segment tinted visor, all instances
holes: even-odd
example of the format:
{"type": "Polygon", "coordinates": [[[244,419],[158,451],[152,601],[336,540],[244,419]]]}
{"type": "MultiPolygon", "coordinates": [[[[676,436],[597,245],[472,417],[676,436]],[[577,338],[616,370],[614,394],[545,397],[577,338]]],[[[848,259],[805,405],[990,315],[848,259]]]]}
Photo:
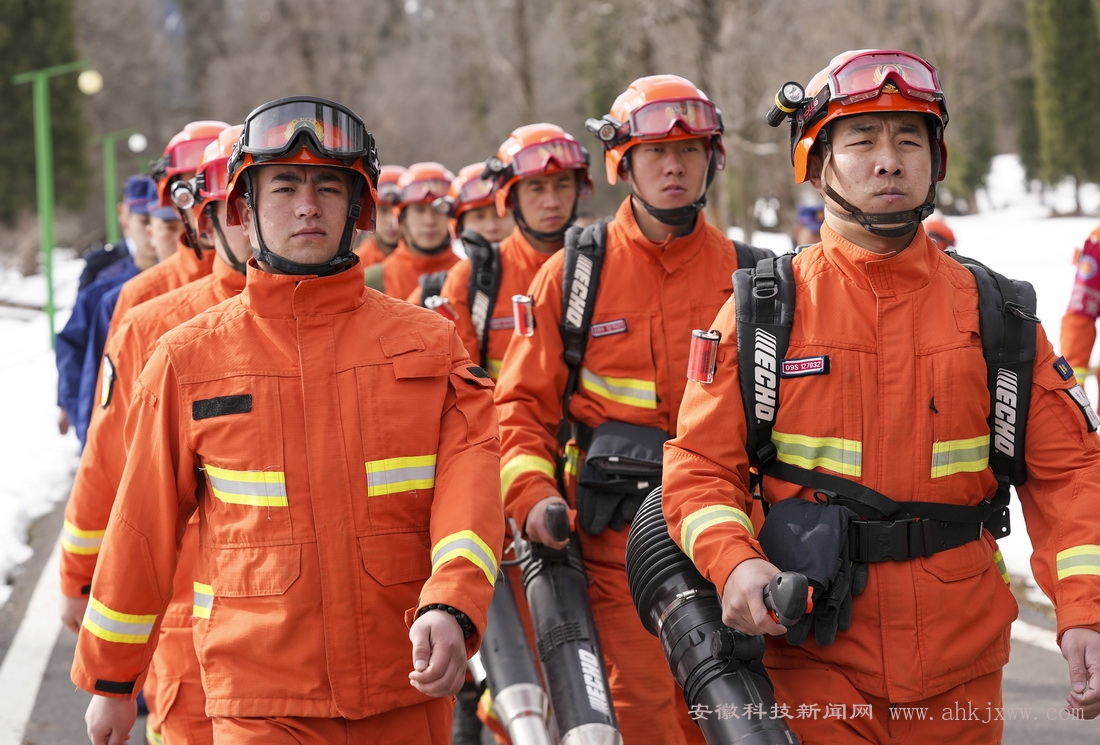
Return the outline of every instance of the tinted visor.
{"type": "Polygon", "coordinates": [[[347,108],[330,101],[306,97],[299,97],[274,101],[252,112],[246,120],[241,138],[241,150],[252,155],[256,161],[292,154],[301,146],[303,137],[309,141],[310,149],[319,155],[349,163],[367,153],[371,146],[371,139],[361,119],[347,108]]]}
{"type": "Polygon", "coordinates": [[[830,85],[833,99],[843,103],[854,103],[878,96],[889,81],[906,97],[932,102],[943,99],[935,69],[922,59],[901,51],[883,51],[858,55],[840,66],[830,74],[830,85]]]}
{"type": "Polygon", "coordinates": [[[405,204],[431,202],[438,198],[446,196],[450,185],[448,181],[439,179],[428,179],[420,181],[415,181],[406,185],[400,192],[400,203],[405,204]]]}
{"type": "Polygon", "coordinates": [[[489,199],[493,193],[493,183],[479,178],[471,178],[460,187],[457,204],[468,204],[483,201],[489,199]]]}
{"type": "Polygon", "coordinates": [[[205,199],[225,199],[228,191],[228,172],[227,165],[228,159],[218,159],[203,165],[196,176],[196,180],[199,196],[205,199]]]}
{"type": "Polygon", "coordinates": [[[694,99],[664,100],[654,101],[643,105],[634,110],[630,116],[630,133],[632,137],[647,138],[663,137],[669,134],[677,124],[687,133],[702,136],[720,133],[722,129],[720,116],[715,106],[709,101],[694,99]]]}
{"type": "Polygon", "coordinates": [[[539,143],[519,150],[513,157],[511,166],[514,177],[521,178],[540,175],[547,171],[552,160],[560,170],[586,168],[588,164],[587,153],[581,145],[573,140],[558,139],[539,143]]]}
{"type": "Polygon", "coordinates": [[[196,171],[205,149],[215,138],[199,138],[180,142],[167,153],[166,175],[174,175],[179,173],[196,171]]]}

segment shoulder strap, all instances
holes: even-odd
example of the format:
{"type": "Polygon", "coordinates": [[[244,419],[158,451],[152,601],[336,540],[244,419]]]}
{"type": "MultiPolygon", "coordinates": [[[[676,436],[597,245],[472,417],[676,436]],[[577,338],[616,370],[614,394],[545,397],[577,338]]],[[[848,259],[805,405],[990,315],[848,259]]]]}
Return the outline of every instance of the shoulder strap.
{"type": "Polygon", "coordinates": [[[380,261],[365,268],[365,285],[380,292],[384,292],[383,273],[382,263],[380,261]]]}
{"type": "Polygon", "coordinates": [[[447,270],[440,271],[418,275],[418,281],[421,292],[421,298],[420,303],[423,307],[426,300],[431,297],[440,295],[444,283],[447,275],[447,270]]]}
{"type": "Polygon", "coordinates": [[[606,247],[607,226],[605,222],[598,222],[584,228],[572,227],[566,232],[564,249],[561,334],[564,347],[564,358],[569,372],[563,398],[562,426],[559,431],[559,438],[563,436],[568,415],[569,404],[577,385],[581,362],[585,354],[606,247]]]}
{"type": "Polygon", "coordinates": [[[741,268],[733,275],[740,382],[748,432],[747,450],[751,464],[757,466],[771,462],[777,453],[770,437],[779,403],[779,363],[788,348],[794,312],[795,290],[792,268],[793,252],[781,256],[761,259],[753,268],[741,268]]]}
{"type": "Polygon", "coordinates": [[[973,259],[946,252],[950,256],[968,268],[975,277],[979,294],[980,330],[991,402],[989,420],[991,438],[990,467],[1007,492],[1007,484],[1022,484],[1026,479],[1024,450],[1034,362],[1036,354],[1036,330],[1040,319],[1035,315],[1036,297],[1033,286],[1025,281],[1011,280],[973,259]]]}
{"type": "Polygon", "coordinates": [[[753,268],[762,260],[775,257],[775,253],[769,249],[755,246],[740,241],[734,240],[732,242],[737,254],[739,268],[753,268]]]}
{"type": "Polygon", "coordinates": [[[461,238],[471,265],[468,289],[468,297],[471,318],[478,340],[480,352],[480,364],[483,369],[488,369],[488,339],[491,319],[498,299],[501,280],[501,265],[498,248],[494,246],[478,233],[471,230],[465,230],[461,238]]]}

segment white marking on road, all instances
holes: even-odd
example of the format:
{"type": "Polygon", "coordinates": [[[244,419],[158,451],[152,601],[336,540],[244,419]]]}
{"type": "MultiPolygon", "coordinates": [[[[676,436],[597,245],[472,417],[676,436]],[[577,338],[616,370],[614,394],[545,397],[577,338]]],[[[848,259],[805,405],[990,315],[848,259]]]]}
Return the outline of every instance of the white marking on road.
{"type": "Polygon", "coordinates": [[[1056,631],[1031,624],[1018,619],[1012,623],[1011,637],[1013,641],[1022,642],[1043,649],[1054,652],[1060,655],[1061,651],[1056,640],[1056,631]]]}
{"type": "Polygon", "coordinates": [[[0,668],[0,730],[0,743],[21,743],[33,709],[44,673],[62,627],[58,603],[61,596],[59,570],[60,536],[43,569],[28,605],[24,617],[0,668]]]}

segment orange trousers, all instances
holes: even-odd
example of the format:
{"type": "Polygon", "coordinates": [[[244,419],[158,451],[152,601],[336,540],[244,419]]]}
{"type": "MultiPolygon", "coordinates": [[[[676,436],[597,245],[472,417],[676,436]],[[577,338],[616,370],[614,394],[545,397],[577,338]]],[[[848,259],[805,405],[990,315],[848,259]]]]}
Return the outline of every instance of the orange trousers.
{"type": "Polygon", "coordinates": [[[602,561],[586,558],[585,567],[588,574],[590,601],[605,659],[616,716],[624,745],[707,745],[701,731],[691,717],[681,691],[668,667],[660,641],[643,627],[633,603],[623,563],[602,561]]]}
{"type": "Polygon", "coordinates": [[[949,743],[953,745],[995,745],[1001,742],[1004,722],[997,718],[1002,704],[1002,671],[997,671],[974,679],[938,695],[921,701],[898,703],[857,690],[845,676],[834,669],[814,666],[790,669],[769,669],[778,703],[787,706],[787,724],[800,738],[803,745],[833,745],[837,743],[874,743],[878,745],[899,745],[911,743],[949,743]]]}
{"type": "Polygon", "coordinates": [[[191,628],[161,628],[157,649],[150,664],[150,674],[145,685],[147,704],[152,690],[155,709],[151,705],[148,720],[149,729],[159,733],[163,745],[212,745],[214,741],[211,721],[205,712],[205,694],[202,686],[200,670],[191,628]]]}
{"type": "Polygon", "coordinates": [[[425,703],[393,710],[360,720],[283,717],[261,718],[239,718],[217,717],[213,719],[214,742],[218,745],[378,745],[451,745],[451,723],[453,699],[449,697],[430,700],[425,703]]]}

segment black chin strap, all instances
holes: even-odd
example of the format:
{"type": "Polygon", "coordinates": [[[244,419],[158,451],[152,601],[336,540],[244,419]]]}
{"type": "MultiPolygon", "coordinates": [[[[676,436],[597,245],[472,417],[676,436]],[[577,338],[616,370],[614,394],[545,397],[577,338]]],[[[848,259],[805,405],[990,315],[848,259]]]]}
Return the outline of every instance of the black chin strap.
{"type": "Polygon", "coordinates": [[[642,206],[649,215],[663,224],[678,228],[693,224],[698,214],[707,204],[706,194],[690,205],[678,208],[664,209],[657,208],[644,201],[636,192],[632,191],[632,199],[642,206]]]}
{"type": "Polygon", "coordinates": [[[870,213],[860,210],[845,199],[822,179],[825,194],[842,207],[854,220],[871,233],[882,237],[895,238],[914,232],[922,221],[935,211],[935,183],[931,184],[924,203],[916,209],[894,212],[870,213]],[[881,225],[899,225],[898,227],[889,228],[879,227],[881,225]]]}
{"type": "Polygon", "coordinates": [[[234,270],[243,275],[247,275],[247,262],[243,262],[238,259],[233,252],[226,238],[216,214],[216,204],[213,201],[203,208],[208,210],[208,215],[212,223],[223,248],[225,249],[225,256],[227,261],[234,270]]]}
{"type": "Polygon", "coordinates": [[[336,255],[327,262],[312,264],[291,261],[272,252],[267,246],[261,234],[250,174],[246,170],[243,175],[248,180],[246,184],[247,191],[245,195],[248,206],[252,212],[258,248],[253,247],[253,254],[258,262],[263,262],[286,274],[293,275],[309,275],[328,276],[344,271],[358,262],[358,258],[351,249],[352,238],[361,210],[360,199],[365,181],[364,177],[356,172],[345,225],[336,255]]]}
{"type": "Polygon", "coordinates": [[[575,199],[571,213],[564,225],[560,229],[553,231],[538,231],[531,227],[523,215],[517,200],[510,196],[509,198],[512,203],[513,215],[516,224],[525,234],[545,243],[555,243],[562,242],[567,231],[573,224],[576,218],[579,200],[575,199]]]}

